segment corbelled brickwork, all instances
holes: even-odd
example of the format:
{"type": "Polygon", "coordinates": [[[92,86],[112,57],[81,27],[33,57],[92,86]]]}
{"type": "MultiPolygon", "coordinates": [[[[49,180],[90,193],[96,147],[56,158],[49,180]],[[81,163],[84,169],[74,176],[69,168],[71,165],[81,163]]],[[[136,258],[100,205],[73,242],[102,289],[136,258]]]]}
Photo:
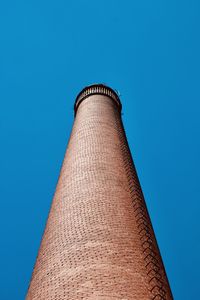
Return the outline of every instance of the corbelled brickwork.
{"type": "Polygon", "coordinates": [[[94,85],[86,88],[78,95],[75,106],[75,120],[49,216],[26,299],[57,300],[67,299],[71,300],[86,299],[102,299],[167,300],[172,299],[171,293],[143,196],[126,139],[121,119],[121,105],[117,94],[109,88],[102,85],[94,85]]]}

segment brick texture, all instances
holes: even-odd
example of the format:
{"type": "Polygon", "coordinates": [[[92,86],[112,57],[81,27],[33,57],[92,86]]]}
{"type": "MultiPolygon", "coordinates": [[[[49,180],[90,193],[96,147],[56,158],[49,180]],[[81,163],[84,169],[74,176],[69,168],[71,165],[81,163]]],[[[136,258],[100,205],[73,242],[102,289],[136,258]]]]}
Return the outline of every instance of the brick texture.
{"type": "Polygon", "coordinates": [[[119,99],[113,90],[101,85],[94,85],[83,90],[78,96],[75,107],[76,115],[72,132],[69,142],[43,237],[26,299],[58,300],[65,299],[75,300],[82,299],[105,299],[166,300],[173,299],[163,265],[134,165],[131,156],[124,131],[120,113],[121,105],[119,99]]]}

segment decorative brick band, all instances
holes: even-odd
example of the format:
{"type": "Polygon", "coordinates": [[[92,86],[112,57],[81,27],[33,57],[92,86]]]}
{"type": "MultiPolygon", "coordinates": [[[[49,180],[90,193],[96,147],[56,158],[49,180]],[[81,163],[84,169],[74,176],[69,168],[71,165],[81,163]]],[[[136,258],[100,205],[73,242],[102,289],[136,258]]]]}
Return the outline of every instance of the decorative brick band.
{"type": "Polygon", "coordinates": [[[116,124],[116,128],[118,132],[119,136],[121,150],[123,154],[124,165],[125,173],[126,173],[129,187],[129,191],[132,199],[133,207],[133,214],[135,218],[137,225],[137,230],[141,243],[141,252],[143,255],[146,272],[148,280],[149,289],[152,295],[152,300],[174,300],[170,289],[168,280],[162,260],[151,222],[146,205],[140,184],[132,157],[127,140],[125,131],[121,119],[119,119],[117,115],[115,119],[116,124]]]}
{"type": "Polygon", "coordinates": [[[78,95],[76,98],[74,107],[75,115],[80,104],[80,103],[88,97],[92,95],[100,94],[101,95],[105,95],[112,99],[116,105],[119,111],[121,112],[122,105],[118,95],[114,90],[107,86],[102,84],[94,84],[84,88],[78,95]]]}

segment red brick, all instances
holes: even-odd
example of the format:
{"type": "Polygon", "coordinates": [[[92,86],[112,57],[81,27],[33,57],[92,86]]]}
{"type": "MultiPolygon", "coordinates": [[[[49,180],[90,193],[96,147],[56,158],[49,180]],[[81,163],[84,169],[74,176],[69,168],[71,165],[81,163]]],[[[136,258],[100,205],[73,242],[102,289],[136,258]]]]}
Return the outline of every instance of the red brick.
{"type": "Polygon", "coordinates": [[[172,298],[168,282],[138,179],[128,146],[121,119],[121,103],[116,93],[109,88],[102,85],[94,85],[85,89],[78,95],[75,107],[76,115],[72,132],[67,149],[45,230],[26,299],[58,300],[65,299],[75,300],[82,299],[132,299],[136,300],[159,299],[168,300],[172,298]]]}

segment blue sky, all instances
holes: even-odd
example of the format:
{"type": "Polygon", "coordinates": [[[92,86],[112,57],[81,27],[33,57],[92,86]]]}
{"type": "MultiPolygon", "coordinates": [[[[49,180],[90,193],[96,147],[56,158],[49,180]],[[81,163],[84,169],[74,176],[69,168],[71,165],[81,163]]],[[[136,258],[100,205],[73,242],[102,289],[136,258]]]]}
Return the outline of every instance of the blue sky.
{"type": "Polygon", "coordinates": [[[123,108],[123,119],[128,139],[149,210],[175,300],[199,299],[200,238],[199,233],[199,195],[200,143],[199,138],[200,120],[199,116],[200,102],[200,41],[199,37],[200,21],[199,14],[200,2],[196,0],[158,0],[122,1],[118,0],[40,1],[0,1],[0,152],[0,183],[0,223],[1,245],[0,300],[24,299],[27,289],[43,231],[73,122],[73,107],[75,96],[86,85],[96,82],[105,83],[120,91],[123,108]]]}

